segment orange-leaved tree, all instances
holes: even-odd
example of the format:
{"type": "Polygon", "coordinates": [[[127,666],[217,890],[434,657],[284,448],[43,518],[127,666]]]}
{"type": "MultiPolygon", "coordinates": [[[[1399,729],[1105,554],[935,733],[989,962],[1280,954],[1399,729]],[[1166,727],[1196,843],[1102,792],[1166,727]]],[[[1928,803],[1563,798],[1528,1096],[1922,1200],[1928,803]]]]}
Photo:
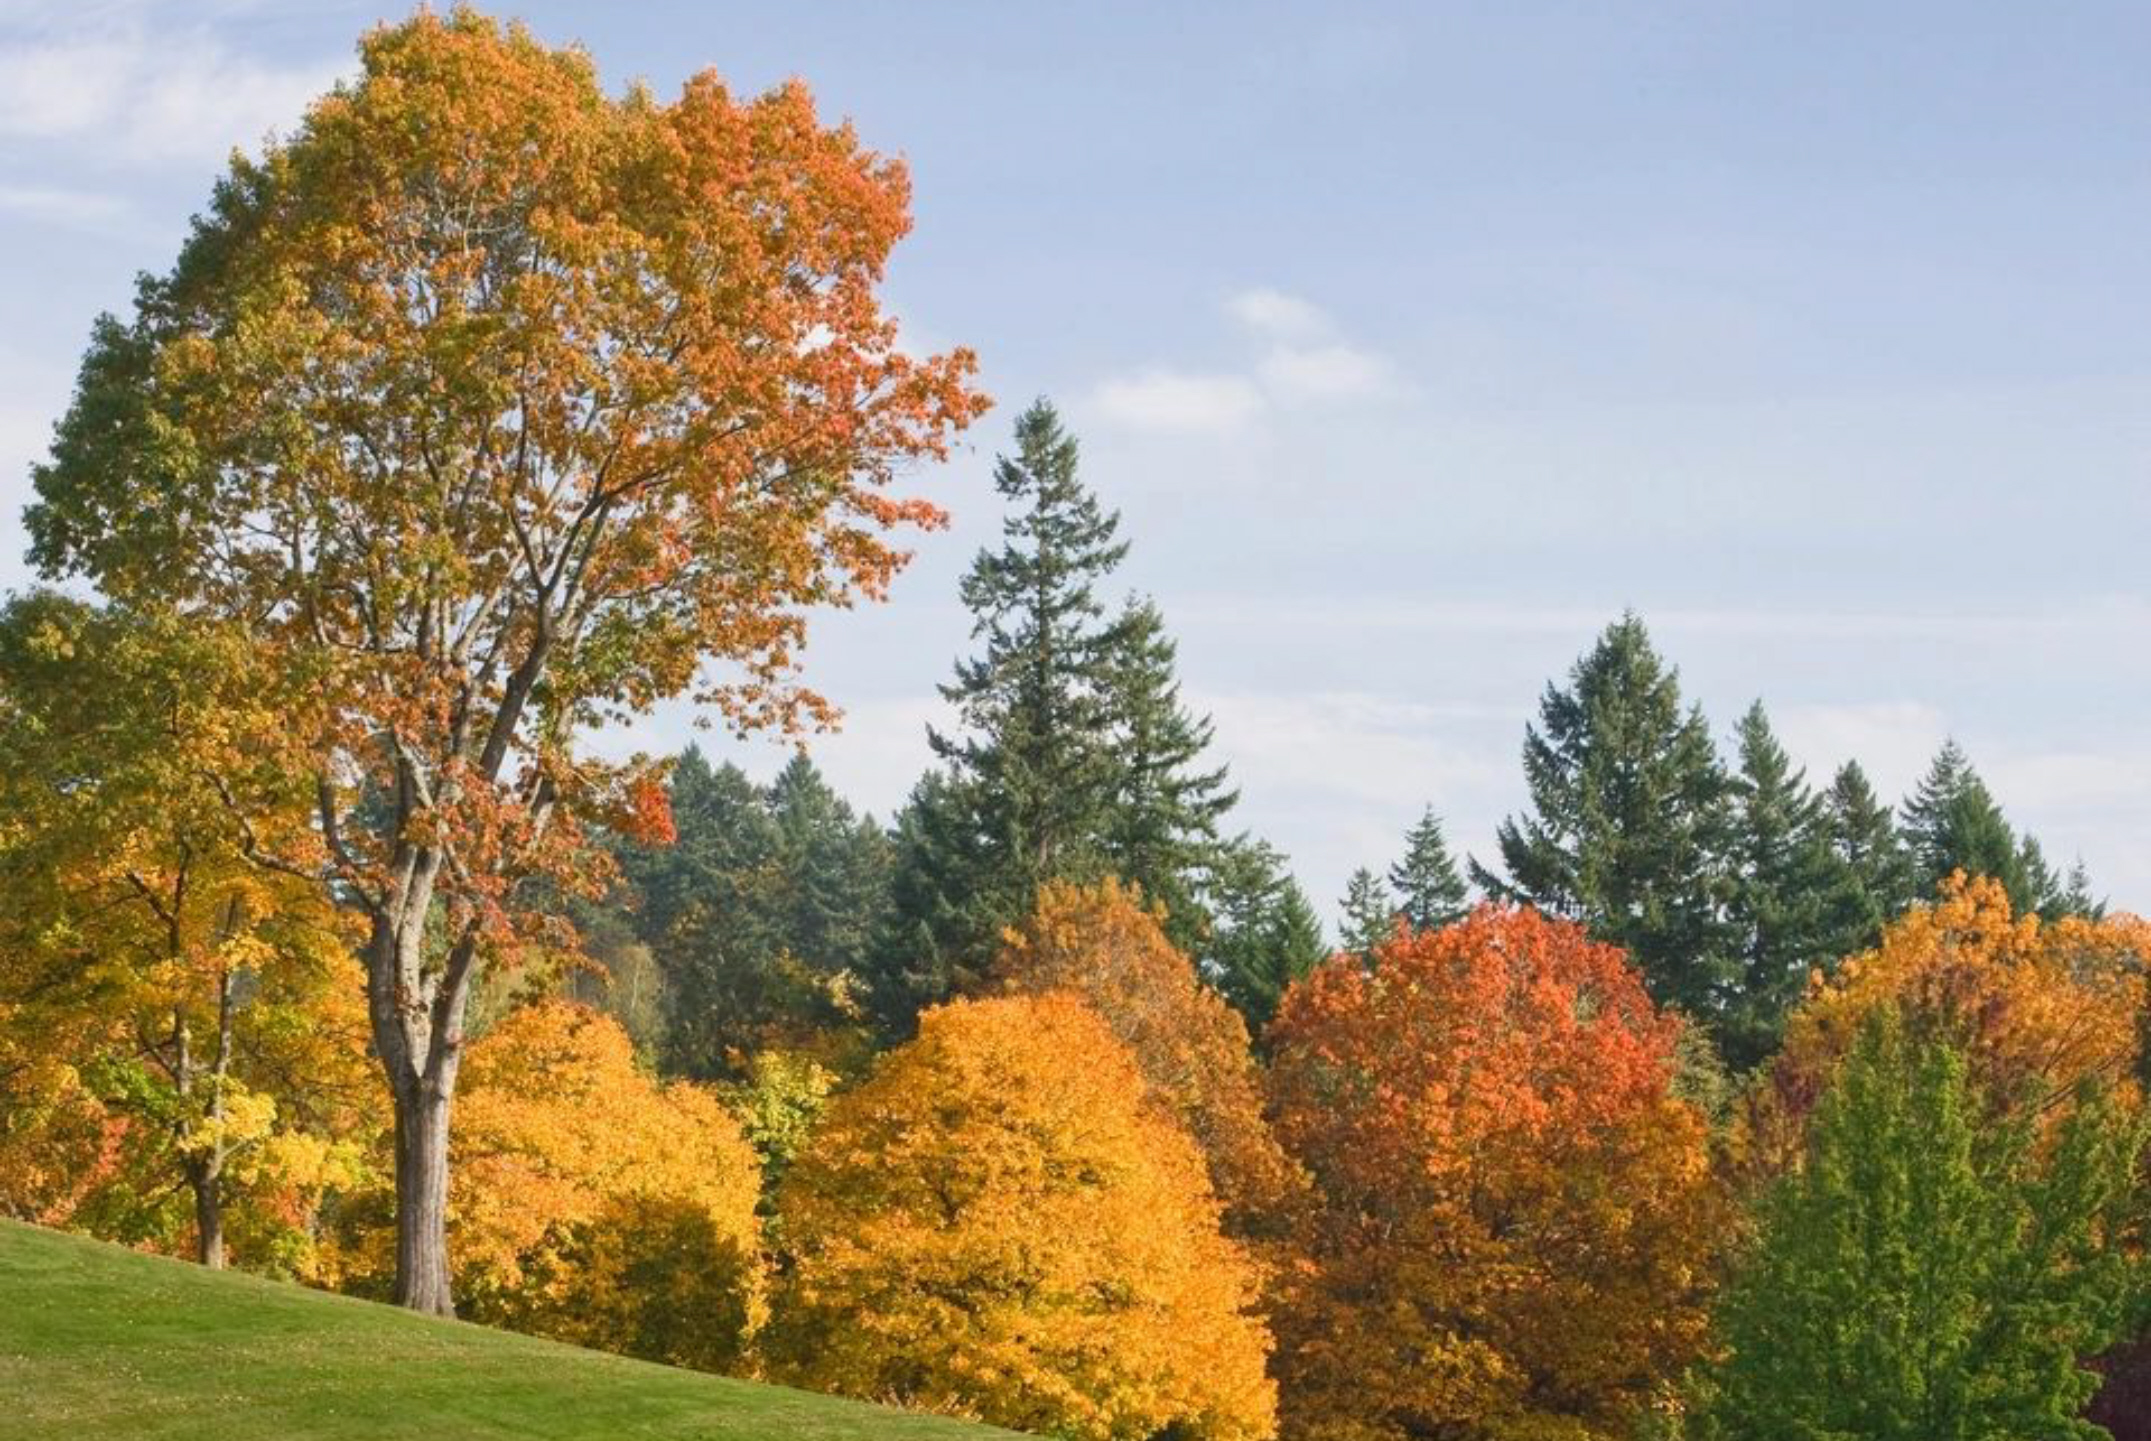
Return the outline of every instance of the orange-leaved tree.
{"type": "Polygon", "coordinates": [[[1072,994],[956,1002],[925,1013],[916,1039],[884,1057],[867,1080],[837,1099],[780,1187],[779,1213],[790,1265],[777,1293],[764,1350],[778,1376],[803,1385],[938,1410],[1068,1438],[1263,1438],[1274,1432],[1275,1392],[1264,1371],[1269,1338],[1252,1312],[1257,1274],[1240,1247],[1223,1237],[1200,1151],[1149,1099],[1137,1063],[1100,1018],[1072,994]]]}
{"type": "Polygon", "coordinates": [[[304,1264],[306,1192],[352,1173],[367,1086],[358,978],[343,916],[316,887],[248,862],[249,838],[270,836],[296,851],[310,843],[308,790],[275,761],[273,740],[303,698],[280,692],[236,628],[101,608],[52,593],[31,593],[0,610],[0,1053],[37,1058],[36,1065],[0,1065],[1,1137],[25,1148],[8,1160],[9,1186],[36,1218],[175,1251],[187,1245],[206,1266],[225,1264],[229,1223],[236,1218],[248,1263],[276,1268],[304,1264]]]}
{"type": "MultiPolygon", "coordinates": [[[[737,1370],[765,1309],[758,1219],[759,1166],[738,1125],[711,1090],[686,1082],[661,1084],[638,1067],[631,1039],[616,1020],[586,1005],[547,1000],[517,1009],[472,1044],[460,1107],[449,1212],[459,1291],[472,1318],[579,1344],[707,1370],[737,1370]]],[[[357,1291],[379,1290],[389,1279],[385,1196],[348,1204],[341,1273],[323,1277],[357,1291]]]]}
{"type": "Polygon", "coordinates": [[[1914,907],[1888,926],[1875,949],[1845,960],[1832,976],[1815,984],[1789,1021],[1783,1048],[1743,1099],[1733,1141],[1743,1170],[1757,1178],[1781,1172],[1803,1150],[1806,1122],[1868,1020],[1879,1010],[1893,1009],[1914,1039],[1947,1046],[1964,1057],[1969,1083],[1996,1120],[2005,1113],[2038,1113],[2052,1120],[2069,1111],[2082,1081],[2096,1081],[2125,1112],[2139,1106],[2151,925],[2129,914],[2044,920],[2035,913],[2016,915],[2000,881],[1957,874],[1945,882],[1936,901],[1914,907]]]}
{"type": "Polygon", "coordinates": [[[1620,1437],[1698,1353],[1720,1213],[1702,1119],[1671,1091],[1677,1021],[1656,1012],[1624,954],[1536,911],[1487,905],[1442,931],[1397,934],[1372,953],[1329,961],[1287,993],[1274,1027],[1272,1075],[1281,1136],[1313,1173],[1319,1197],[1307,1228],[1305,1265],[1280,1317],[1279,1354],[1287,1434],[1311,1438],[1620,1437]]]}
{"type": "Polygon", "coordinates": [[[599,876],[580,825],[595,814],[658,836],[665,828],[650,767],[602,765],[576,744],[587,727],[691,690],[742,727],[826,720],[832,711],[794,677],[808,607],[880,596],[905,558],[888,531],[941,521],[934,506],[887,491],[900,465],[934,455],[982,408],[968,351],[911,359],[875,295],[887,255],[908,224],[905,172],[820,120],[801,85],[740,101],[706,73],[665,104],[643,89],[607,96],[591,60],[460,8],[376,30],[363,41],[359,75],[317,102],[290,138],[233,163],[170,273],[143,281],[131,321],[100,320],[29,517],[34,559],[46,574],[85,576],[111,598],[244,623],[260,650],[314,676],[319,706],[286,737],[286,762],[316,796],[321,858],[255,846],[255,863],[304,876],[361,914],[373,1044],[394,1101],[398,1225],[396,1299],[424,1311],[452,1310],[445,1230],[450,1124],[466,1007],[478,971],[549,931],[539,895],[599,876]]]}
{"type": "Polygon", "coordinates": [[[1264,1116],[1261,1082],[1243,1018],[1214,989],[1201,983],[1190,958],[1167,939],[1158,911],[1145,905],[1139,891],[1110,878],[1094,886],[1055,881],[1042,889],[1030,915],[1008,935],[992,974],[1000,989],[1037,996],[1065,989],[1083,997],[1131,1051],[1154,1095],[1203,1150],[1213,1187],[1224,1206],[1227,1233],[1244,1238],[1276,1238],[1288,1227],[1295,1204],[1305,1193],[1305,1174],[1284,1153],[1264,1116]]]}

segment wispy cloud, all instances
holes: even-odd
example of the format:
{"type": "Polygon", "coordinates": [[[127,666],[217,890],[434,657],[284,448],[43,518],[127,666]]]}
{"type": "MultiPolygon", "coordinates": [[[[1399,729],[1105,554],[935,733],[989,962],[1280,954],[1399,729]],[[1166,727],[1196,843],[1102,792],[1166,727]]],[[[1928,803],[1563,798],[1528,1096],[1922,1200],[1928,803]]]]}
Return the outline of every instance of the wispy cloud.
{"type": "Polygon", "coordinates": [[[352,62],[341,56],[283,62],[239,53],[197,21],[172,24],[172,11],[143,6],[105,6],[71,13],[19,14],[0,29],[0,138],[68,146],[71,152],[106,165],[142,167],[179,163],[215,164],[233,147],[254,147],[272,130],[288,130],[352,62]]]}
{"type": "Polygon", "coordinates": [[[1231,374],[1201,374],[1154,367],[1101,383],[1091,395],[1091,404],[1104,419],[1135,429],[1172,432],[1223,432],[1243,427],[1258,418],[1266,406],[1263,392],[1248,377],[1231,374]]]}
{"type": "Polygon", "coordinates": [[[1301,406],[1381,397],[1400,389],[1396,370],[1386,357],[1342,338],[1328,313],[1313,302],[1272,289],[1260,288],[1238,292],[1224,301],[1223,312],[1261,346],[1242,368],[1201,373],[1157,364],[1101,382],[1089,396],[1093,407],[1107,421],[1134,429],[1168,432],[1223,432],[1301,406]]]}
{"type": "Polygon", "coordinates": [[[132,212],[129,204],[118,195],[56,187],[13,185],[0,185],[0,212],[34,220],[81,228],[104,227],[124,220],[132,212]]]}

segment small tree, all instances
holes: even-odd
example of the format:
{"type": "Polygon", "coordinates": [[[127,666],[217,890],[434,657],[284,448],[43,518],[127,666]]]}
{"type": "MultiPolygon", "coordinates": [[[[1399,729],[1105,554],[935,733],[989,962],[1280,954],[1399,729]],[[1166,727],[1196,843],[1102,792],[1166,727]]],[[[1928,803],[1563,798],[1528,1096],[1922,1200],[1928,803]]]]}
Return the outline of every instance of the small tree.
{"type": "Polygon", "coordinates": [[[781,1231],[792,1253],[765,1347],[778,1377],[798,1384],[967,1415],[1043,1434],[1108,1441],[1124,1437],[1263,1438],[1274,1433],[1275,1392],[1263,1369],[1269,1339],[1251,1314],[1256,1276],[1245,1255],[1221,1234],[1198,1148],[1149,1103],[1138,1065],[1101,1019],[1073,996],[957,1002],[925,1013],[916,1039],[886,1056],[870,1079],[838,1099],[786,1178],[780,1196],[781,1231]]]}
{"type": "Polygon", "coordinates": [[[704,73],[667,105],[643,91],[607,97],[590,59],[461,9],[374,31],[361,45],[361,75],[319,101],[290,139],[233,165],[169,275],[143,282],[132,321],[101,320],[29,517],[36,563],[129,603],[163,602],[249,627],[254,645],[317,681],[320,723],[293,727],[285,759],[316,797],[325,861],[255,848],[256,863],[302,875],[360,913],[374,1044],[395,1105],[399,1302],[428,1312],[452,1310],[445,1232],[450,1122],[469,999],[481,969],[548,935],[540,899],[600,878],[578,824],[594,817],[662,832],[661,793],[647,770],[599,765],[576,744],[588,726],[692,689],[742,727],[829,719],[832,709],[793,680],[808,607],[882,595],[904,559],[885,532],[942,518],[929,503],[891,498],[883,483],[980,412],[968,352],[917,362],[901,353],[874,290],[907,218],[905,173],[819,121],[798,84],[743,103],[704,73]]]}
{"type": "Polygon", "coordinates": [[[2099,1380],[2078,1362],[2115,1341],[2132,1279],[2128,1255],[2134,1175],[2143,1147],[2143,1129],[2089,1091],[2045,1147],[2027,1116],[1995,1121],[1968,1078],[1965,1059],[1945,1045],[1909,1039],[1895,1015],[1872,1015],[1817,1111],[1804,1164],[1777,1187],[1763,1208],[1759,1236],[1721,1301],[1718,1320],[1726,1350],[1705,1413],[1720,1434],[1748,1441],[1844,1435],[1883,1441],[1974,1441],[1987,1437],[2100,1438],[2105,1431],[2078,1418],[2099,1380]]]}
{"type": "Polygon", "coordinates": [[[1430,807],[1407,834],[1405,856],[1388,871],[1389,884],[1399,900],[1398,912],[1413,930],[1435,930],[1461,919],[1468,912],[1468,888],[1449,851],[1439,818],[1430,807]]]}

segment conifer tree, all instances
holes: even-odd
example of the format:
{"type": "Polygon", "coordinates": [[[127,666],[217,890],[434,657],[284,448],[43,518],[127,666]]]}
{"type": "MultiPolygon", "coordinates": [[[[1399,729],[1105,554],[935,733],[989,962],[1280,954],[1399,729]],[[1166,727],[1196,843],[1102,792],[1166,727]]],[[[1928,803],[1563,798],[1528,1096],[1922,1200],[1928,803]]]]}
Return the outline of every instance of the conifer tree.
{"type": "Polygon", "coordinates": [[[1800,997],[1811,971],[1832,966],[1838,956],[1839,926],[1853,882],[1848,867],[1833,851],[1825,809],[1778,741],[1759,699],[1744,715],[1737,729],[1738,771],[1732,782],[1733,888],[1729,913],[1740,949],[1740,965],[1722,1031],[1725,1060],[1737,1070],[1757,1064],[1775,1048],[1787,1012],[1800,997]]]}
{"type": "Polygon", "coordinates": [[[2000,880],[2019,913],[2054,905],[2060,890],[2035,840],[2019,837],[1957,741],[1947,739],[1916,789],[1902,807],[1904,840],[1916,863],[1921,895],[1928,896],[1955,871],[2000,880]]]}
{"type": "Polygon", "coordinates": [[[1285,857],[1268,843],[1241,835],[1222,848],[1209,896],[1216,919],[1214,932],[1201,960],[1206,975],[1247,1020],[1250,1032],[1260,1037],[1286,989],[1329,954],[1319,920],[1301,888],[1285,868],[1285,857]]]}
{"type": "Polygon", "coordinates": [[[1200,884],[1215,858],[1218,817],[1234,802],[1223,768],[1203,764],[1212,725],[1183,705],[1174,671],[1175,650],[1154,604],[1134,599],[1110,618],[1098,591],[1127,552],[1116,513],[1105,510],[1079,479],[1077,443],[1043,399],[1016,422],[1016,453],[999,461],[995,484],[1009,505],[1001,547],[980,553],[960,587],[982,652],[958,663],[955,680],[941,690],[958,712],[954,733],[929,732],[940,773],[918,790],[897,825],[894,901],[873,966],[877,1010],[894,1034],[907,1034],[918,1007],[943,999],[985,973],[1004,929],[1027,915],[1043,883],[1118,874],[1167,906],[1174,941],[1196,947],[1211,928],[1200,884]]]}
{"type": "Polygon", "coordinates": [[[1369,868],[1361,867],[1350,875],[1341,905],[1343,923],[1340,938],[1343,949],[1363,957],[1371,956],[1374,948],[1391,936],[1399,910],[1395,898],[1384,883],[1369,868]]]}
{"type": "Polygon", "coordinates": [[[1867,949],[1879,940],[1883,927],[1915,899],[1919,893],[1912,859],[1900,839],[1893,810],[1879,799],[1857,761],[1847,761],[1837,772],[1823,802],[1831,849],[1845,869],[1848,883],[1838,897],[1839,906],[1833,919],[1835,939],[1833,949],[1839,957],[1867,949]]]}
{"type": "Polygon", "coordinates": [[[1682,706],[1677,674],[1655,653],[1643,622],[1631,612],[1609,627],[1571,672],[1567,687],[1547,686],[1538,723],[1527,727],[1524,762],[1533,813],[1503,822],[1496,837],[1506,876],[1473,862],[1473,877],[1489,895],[1583,921],[1595,937],[1624,947],[1642,971],[1655,1002],[1679,1006],[1718,1031],[1719,1013],[1738,962],[1726,920],[1727,785],[1702,714],[1682,706]]]}
{"type": "Polygon", "coordinates": [[[1186,951],[1197,948],[1210,928],[1198,891],[1201,876],[1214,859],[1219,842],[1218,821],[1236,801],[1238,793],[1228,788],[1226,768],[1203,766],[1215,729],[1209,717],[1196,715],[1183,704],[1175,668],[1176,648],[1155,605],[1147,599],[1130,599],[1115,628],[1106,675],[1108,709],[1113,722],[1113,788],[1100,843],[1105,867],[1166,908],[1164,926],[1173,943],[1186,951]]]}
{"type": "Polygon", "coordinates": [[[1414,931],[1433,931],[1462,918],[1468,911],[1468,889],[1448,849],[1439,819],[1430,806],[1416,825],[1407,833],[1405,855],[1388,873],[1389,884],[1400,902],[1396,909],[1414,931]]]}

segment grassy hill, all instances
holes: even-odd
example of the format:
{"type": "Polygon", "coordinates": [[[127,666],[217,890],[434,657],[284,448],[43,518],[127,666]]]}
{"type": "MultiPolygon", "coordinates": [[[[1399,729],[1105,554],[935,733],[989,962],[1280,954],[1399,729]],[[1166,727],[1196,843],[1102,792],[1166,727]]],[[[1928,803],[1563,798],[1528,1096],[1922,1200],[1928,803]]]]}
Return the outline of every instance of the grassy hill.
{"type": "Polygon", "coordinates": [[[990,1441],[1006,1432],[637,1362],[239,1275],[221,1274],[71,1236],[0,1222],[0,1439],[126,1437],[136,1441],[314,1441],[486,1441],[486,1437],[544,1441],[990,1441]]]}

